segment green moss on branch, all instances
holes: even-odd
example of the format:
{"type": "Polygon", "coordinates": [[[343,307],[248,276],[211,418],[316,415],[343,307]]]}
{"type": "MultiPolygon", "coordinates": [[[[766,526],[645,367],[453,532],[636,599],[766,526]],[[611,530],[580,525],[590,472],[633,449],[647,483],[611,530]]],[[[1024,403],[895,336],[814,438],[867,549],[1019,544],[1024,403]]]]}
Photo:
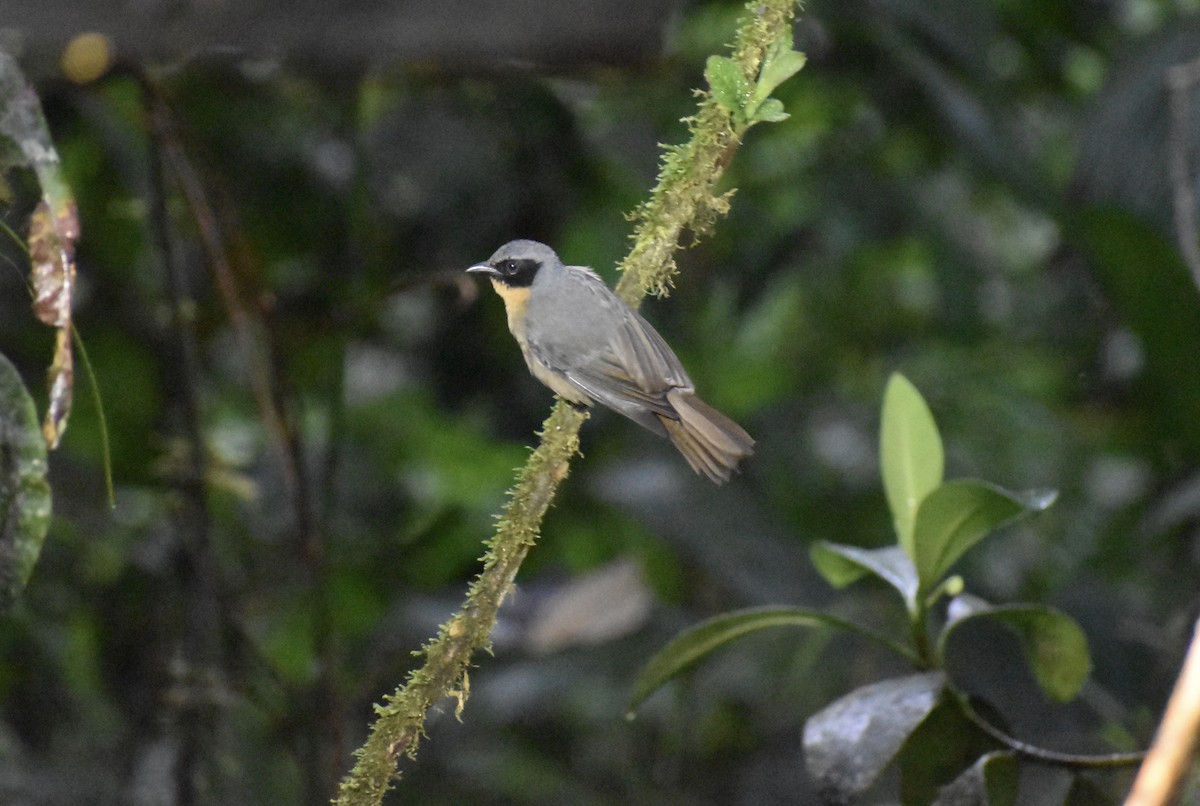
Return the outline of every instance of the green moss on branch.
{"type": "MultiPolygon", "coordinates": [[[[470,587],[463,608],[441,627],[438,635],[421,650],[425,663],[410,675],[406,683],[376,706],[376,719],[350,773],[343,779],[335,802],[344,806],[379,805],[396,775],[400,755],[415,756],[428,709],[442,698],[453,698],[460,713],[469,692],[468,668],[475,651],[490,649],[490,637],[498,609],[511,590],[522,561],[539,536],[542,519],[579,448],[578,432],[587,415],[560,401],[544,424],[540,443],[520,472],[482,561],[483,568],[470,587]]],[[[715,186],[741,140],[728,110],[703,90],[697,114],[688,120],[690,140],[666,151],[656,186],[649,199],[629,216],[635,225],[632,250],[623,262],[618,293],[635,306],[646,293],[665,294],[675,273],[674,254],[688,230],[696,237],[707,233],[717,218],[728,210],[730,192],[716,195],[715,186]]],[[[757,76],[768,48],[787,34],[795,9],[794,0],[769,0],[748,3],[730,56],[752,83],[757,76]]]]}

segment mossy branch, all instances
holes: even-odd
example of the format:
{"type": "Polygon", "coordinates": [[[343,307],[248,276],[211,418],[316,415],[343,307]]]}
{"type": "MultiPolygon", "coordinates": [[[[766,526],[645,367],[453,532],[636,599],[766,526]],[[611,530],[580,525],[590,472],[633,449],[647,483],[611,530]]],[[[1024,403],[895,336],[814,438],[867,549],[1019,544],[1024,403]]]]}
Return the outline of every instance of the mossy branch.
{"type": "MultiPolygon", "coordinates": [[[[414,757],[429,707],[445,697],[453,698],[460,713],[469,692],[468,668],[475,651],[490,649],[490,636],[499,607],[511,590],[520,565],[539,535],[541,521],[579,448],[578,432],[587,415],[559,401],[542,427],[540,443],[520,472],[492,539],[487,544],[481,572],[470,587],[463,608],[441,627],[438,636],[421,650],[426,662],[410,675],[406,683],[376,707],[376,719],[352,769],[340,786],[335,803],[345,806],[380,804],[395,777],[401,753],[414,757]]],[[[707,232],[718,217],[728,210],[731,191],[717,196],[714,188],[739,143],[746,126],[736,125],[729,109],[702,90],[697,114],[688,120],[690,139],[685,144],[667,149],[652,197],[629,216],[635,223],[632,249],[620,267],[624,273],[616,291],[633,306],[647,293],[665,294],[676,271],[673,256],[687,230],[695,238],[707,232]]],[[[790,44],[790,26],[795,10],[795,0],[757,0],[747,5],[730,57],[753,85],[769,48],[784,39],[790,44]]]]}
{"type": "MultiPolygon", "coordinates": [[[[685,119],[691,138],[683,144],[666,148],[657,182],[650,198],[628,216],[634,223],[633,246],[620,267],[623,274],[616,290],[625,301],[636,307],[646,293],[665,297],[676,271],[673,255],[680,247],[684,232],[690,230],[694,240],[707,233],[718,218],[728,212],[733,189],[716,196],[714,188],[734,154],[748,125],[736,121],[729,107],[708,91],[696,91],[700,100],[696,116],[685,119]]],[[[791,44],[791,24],[797,4],[788,0],[752,1],[747,4],[736,36],[730,61],[740,70],[749,87],[754,87],[768,51],[781,40],[791,44]]]]}

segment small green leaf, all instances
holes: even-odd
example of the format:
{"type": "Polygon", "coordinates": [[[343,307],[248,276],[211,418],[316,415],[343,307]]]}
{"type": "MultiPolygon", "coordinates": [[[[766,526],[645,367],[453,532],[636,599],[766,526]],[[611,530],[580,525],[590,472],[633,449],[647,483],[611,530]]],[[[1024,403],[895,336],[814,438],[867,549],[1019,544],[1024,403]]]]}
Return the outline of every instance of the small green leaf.
{"type": "Polygon", "coordinates": [[[766,99],[785,81],[801,70],[806,65],[806,57],[803,53],[793,50],[790,41],[786,45],[786,49],[774,48],[768,51],[767,57],[761,70],[760,75],[755,91],[755,96],[760,99],[766,99]]]}
{"type": "Polygon", "coordinates": [[[768,98],[760,104],[756,110],[752,113],[751,123],[764,122],[779,122],[786,119],[791,116],[784,109],[783,103],[777,99],[772,98],[768,98]]]}
{"type": "Polygon", "coordinates": [[[731,641],[760,630],[775,627],[823,627],[840,629],[865,636],[906,657],[911,657],[912,653],[904,646],[853,623],[822,612],[800,608],[775,606],[740,610],[715,616],[682,632],[657,653],[643,666],[634,683],[630,703],[630,712],[665,683],[692,666],[702,658],[731,641]]]}
{"type": "Polygon", "coordinates": [[[932,415],[920,393],[905,377],[897,373],[891,376],[884,394],[881,431],[881,468],[885,491],[894,522],[899,543],[911,557],[915,558],[912,536],[917,511],[924,497],[942,483],[944,469],[944,457],[942,443],[932,415]]]}
{"type": "Polygon", "coordinates": [[[714,97],[738,121],[744,120],[746,105],[751,95],[751,85],[739,66],[731,58],[713,55],[708,58],[705,70],[705,76],[714,97]]]}
{"type": "Polygon", "coordinates": [[[766,71],[766,66],[779,59],[782,55],[794,50],[794,43],[793,32],[788,26],[781,30],[776,38],[768,46],[764,55],[762,71],[766,71]]]}
{"type": "Polygon", "coordinates": [[[1012,806],[1016,803],[1018,779],[1018,766],[1015,756],[1010,752],[997,752],[986,753],[977,759],[975,763],[939,791],[937,798],[933,802],[933,806],[1012,806]]]}
{"type": "Polygon", "coordinates": [[[630,706],[632,710],[667,681],[693,665],[700,659],[727,643],[752,632],[771,627],[786,626],[817,627],[828,623],[828,617],[819,612],[790,608],[755,608],[718,615],[684,631],[651,658],[643,667],[634,683],[630,706]]]}
{"type": "Polygon", "coordinates": [[[897,754],[913,732],[942,700],[945,679],[941,672],[929,672],[906,677],[885,680],[859,688],[839,699],[808,719],[804,729],[803,743],[806,768],[816,783],[822,802],[847,803],[866,791],[897,754]]]}
{"type": "Polygon", "coordinates": [[[1036,493],[1020,496],[982,481],[963,479],[946,482],[928,494],[918,508],[913,531],[913,555],[922,592],[931,589],[963,554],[993,530],[1021,515],[1046,508],[1055,500],[1055,494],[1036,493]]]}
{"type": "Polygon", "coordinates": [[[760,122],[777,122],[788,118],[781,101],[770,97],[774,90],[803,67],[806,60],[805,55],[794,50],[791,31],[787,30],[769,46],[763,60],[763,64],[752,91],[742,103],[742,117],[750,125],[760,122]]]}
{"type": "Polygon", "coordinates": [[[993,606],[977,597],[964,595],[954,598],[948,610],[948,621],[939,639],[938,654],[945,658],[951,637],[964,625],[978,618],[993,619],[1014,630],[1021,643],[1034,676],[1045,693],[1059,702],[1069,701],[1076,696],[1090,673],[1091,665],[1086,637],[1077,623],[1064,613],[1046,606],[1027,604],[993,606]]]}
{"type": "Polygon", "coordinates": [[[819,540],[810,547],[810,556],[819,573],[833,586],[842,588],[869,573],[885,581],[900,593],[911,613],[917,601],[918,581],[915,566],[907,554],[898,545],[876,549],[867,549],[819,540]]]}
{"type": "Polygon", "coordinates": [[[4,355],[0,355],[0,612],[6,611],[24,588],[36,564],[49,525],[51,506],[50,489],[46,481],[47,463],[47,447],[39,426],[35,407],[17,371],[4,355]]]}

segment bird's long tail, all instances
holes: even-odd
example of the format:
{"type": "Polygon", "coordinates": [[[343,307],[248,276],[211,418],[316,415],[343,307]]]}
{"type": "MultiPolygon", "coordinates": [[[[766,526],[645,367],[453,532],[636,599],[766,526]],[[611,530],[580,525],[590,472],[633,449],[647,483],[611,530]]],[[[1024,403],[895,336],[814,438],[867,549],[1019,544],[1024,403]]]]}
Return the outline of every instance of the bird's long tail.
{"type": "Polygon", "coordinates": [[[741,459],[752,455],[754,441],[739,425],[704,402],[689,391],[674,389],[667,393],[667,399],[678,416],[674,419],[659,415],[668,436],[696,473],[707,475],[714,483],[721,484],[727,482],[741,459]]]}

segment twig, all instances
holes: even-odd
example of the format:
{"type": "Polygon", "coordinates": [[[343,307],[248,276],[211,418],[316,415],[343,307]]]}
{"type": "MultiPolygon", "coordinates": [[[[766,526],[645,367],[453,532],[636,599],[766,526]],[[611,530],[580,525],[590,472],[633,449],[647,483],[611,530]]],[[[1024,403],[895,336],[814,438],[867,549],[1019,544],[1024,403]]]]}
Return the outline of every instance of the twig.
{"type": "Polygon", "coordinates": [[[182,259],[174,239],[168,213],[166,172],[162,156],[161,130],[153,121],[156,111],[152,94],[145,93],[145,102],[152,121],[149,151],[148,224],[163,267],[164,282],[172,313],[166,353],[161,366],[165,386],[171,393],[185,447],[181,466],[172,468],[170,482],[179,500],[175,520],[180,542],[174,568],[185,615],[171,700],[174,706],[174,727],[181,739],[174,771],[176,802],[186,805],[205,802],[211,795],[216,766],[215,742],[221,670],[219,583],[213,555],[205,485],[207,463],[201,423],[198,355],[182,259]]]}
{"type": "Polygon", "coordinates": [[[1177,240],[1183,257],[1192,274],[1194,282],[1200,287],[1200,234],[1197,230],[1195,195],[1193,191],[1194,178],[1190,169],[1192,146],[1192,133],[1191,94],[1196,84],[1200,82],[1200,59],[1168,68],[1166,76],[1171,111],[1168,148],[1171,180],[1173,187],[1174,220],[1177,240]]]}
{"type": "Polygon", "coordinates": [[[1166,806],[1176,802],[1192,761],[1196,757],[1200,742],[1200,621],[1197,621],[1188,653],[1152,746],[1137,776],[1124,806],[1166,806]]]}
{"type": "MultiPolygon", "coordinates": [[[[377,718],[364,745],[356,752],[357,763],[341,784],[336,802],[342,806],[380,803],[396,775],[400,754],[414,756],[429,708],[442,697],[454,697],[460,713],[469,692],[467,671],[475,651],[488,648],[498,609],[510,591],[521,563],[538,537],[541,521],[560,482],[568,475],[570,458],[578,451],[578,431],[586,417],[560,400],[543,426],[541,441],[521,471],[483,560],[483,570],[470,587],[464,607],[442,627],[437,637],[423,649],[425,664],[410,675],[407,683],[376,706],[377,718]]],[[[622,265],[623,275],[617,291],[634,306],[649,289],[661,294],[668,286],[675,269],[672,257],[687,230],[702,235],[728,206],[728,194],[717,196],[712,191],[740,141],[727,111],[704,91],[696,117],[689,120],[690,141],[667,152],[652,197],[630,217],[636,222],[631,251],[622,265]]],[[[767,49],[791,23],[795,10],[794,0],[756,0],[748,4],[735,40],[732,57],[751,82],[757,75],[767,49]]]]}
{"type": "Polygon", "coordinates": [[[1076,754],[1057,751],[1037,746],[1013,737],[995,726],[978,714],[965,694],[956,691],[956,697],[964,715],[971,722],[990,737],[1008,750],[1030,761],[1073,769],[1086,769],[1128,767],[1139,763],[1145,757],[1145,753],[1076,754]]]}
{"type": "MultiPolygon", "coordinates": [[[[328,599],[328,563],[326,554],[324,521],[318,515],[318,490],[305,461],[306,446],[295,409],[295,396],[287,392],[286,373],[267,322],[242,300],[244,295],[228,256],[228,243],[203,179],[195,169],[176,124],[176,117],[160,87],[139,69],[137,75],[149,98],[152,128],[161,150],[163,163],[176,181],[198,231],[224,307],[235,332],[257,407],[280,456],[287,498],[293,514],[296,544],[314,603],[313,637],[319,672],[302,699],[313,712],[312,722],[321,726],[303,738],[308,744],[300,748],[302,767],[309,780],[304,792],[311,804],[326,802],[342,766],[339,736],[341,722],[334,680],[337,655],[328,599]]],[[[330,441],[330,455],[336,454],[337,441],[330,441]]]]}
{"type": "Polygon", "coordinates": [[[277,386],[272,383],[272,351],[263,334],[264,325],[248,310],[227,253],[225,237],[204,185],[185,149],[175,123],[175,117],[160,87],[137,67],[131,67],[148,97],[154,134],[163,152],[162,159],[176,181],[194,222],[215,280],[215,284],[237,340],[240,352],[246,362],[250,387],[266,427],[282,456],[283,478],[294,501],[299,495],[301,461],[288,450],[291,430],[283,411],[284,406],[277,386]]]}

